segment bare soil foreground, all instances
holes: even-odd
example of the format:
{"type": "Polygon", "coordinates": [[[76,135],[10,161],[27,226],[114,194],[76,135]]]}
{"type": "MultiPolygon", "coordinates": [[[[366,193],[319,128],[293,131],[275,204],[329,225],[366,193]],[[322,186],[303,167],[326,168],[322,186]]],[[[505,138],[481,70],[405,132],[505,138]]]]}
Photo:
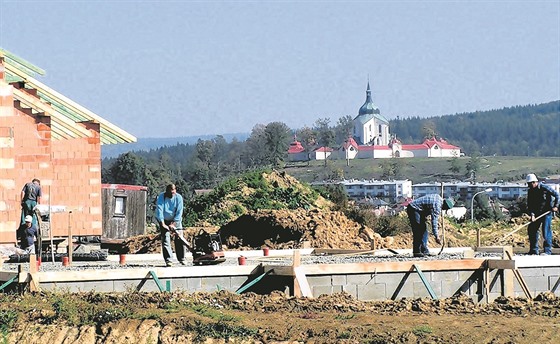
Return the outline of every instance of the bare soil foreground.
{"type": "Polygon", "coordinates": [[[404,299],[396,301],[370,302],[358,301],[345,293],[311,299],[287,297],[282,293],[259,295],[251,293],[240,295],[227,292],[185,294],[181,293],[131,293],[121,294],[50,294],[0,295],[2,340],[7,343],[251,343],[560,343],[560,299],[551,294],[540,294],[534,300],[501,298],[490,304],[478,304],[462,294],[446,300],[416,299],[404,299]]]}

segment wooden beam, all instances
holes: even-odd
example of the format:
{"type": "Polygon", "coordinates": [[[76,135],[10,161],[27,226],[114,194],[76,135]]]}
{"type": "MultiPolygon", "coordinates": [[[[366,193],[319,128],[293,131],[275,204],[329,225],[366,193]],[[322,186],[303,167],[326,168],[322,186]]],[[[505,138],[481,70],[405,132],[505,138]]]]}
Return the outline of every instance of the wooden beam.
{"type": "MultiPolygon", "coordinates": [[[[294,250],[293,254],[293,258],[292,262],[291,271],[292,276],[294,276],[293,281],[293,296],[300,297],[303,295],[303,290],[302,292],[301,287],[296,274],[296,269],[300,266],[301,262],[300,252],[298,250],[294,250]]],[[[306,279],[305,277],[305,281],[307,281],[306,279]]]]}
{"type": "Polygon", "coordinates": [[[515,297],[514,286],[514,274],[512,270],[517,269],[515,265],[515,260],[510,260],[513,255],[513,251],[512,246],[507,246],[503,248],[503,262],[514,262],[513,267],[503,267],[503,288],[502,295],[508,297],[515,297]]]}
{"type": "Polygon", "coordinates": [[[39,283],[39,280],[36,274],[37,273],[29,273],[29,285],[30,291],[35,292],[40,292],[41,290],[39,283]]]}
{"type": "Polygon", "coordinates": [[[81,125],[59,114],[49,105],[21,90],[14,88],[13,91],[14,97],[21,102],[21,104],[40,112],[44,112],[44,116],[51,116],[51,125],[58,125],[68,135],[72,137],[92,137],[91,133],[81,125]]]}
{"type": "Polygon", "coordinates": [[[512,270],[516,268],[515,260],[508,260],[491,259],[487,260],[487,268],[492,270],[495,269],[501,269],[512,270]]]}
{"type": "Polygon", "coordinates": [[[15,276],[19,275],[18,274],[17,272],[7,271],[0,271],[0,281],[3,282],[7,281],[14,277],[15,276]]]}
{"type": "MultiPolygon", "coordinates": [[[[516,268],[512,270],[514,275],[517,279],[519,283],[527,298],[532,299],[532,296],[530,291],[523,277],[520,272],[517,268],[516,268]]],[[[504,258],[513,259],[513,253],[509,250],[504,250],[504,258]]]]}
{"type": "Polygon", "coordinates": [[[89,110],[54,90],[8,63],[5,63],[5,67],[8,72],[19,77],[27,84],[33,88],[37,89],[41,96],[47,98],[52,102],[64,107],[80,116],[82,116],[88,120],[93,120],[101,124],[101,128],[106,133],[102,139],[103,143],[122,143],[137,142],[137,138],[125,131],[89,110]]]}
{"type": "Polygon", "coordinates": [[[300,267],[302,266],[294,268],[295,280],[295,282],[298,286],[299,294],[301,295],[294,295],[297,296],[302,296],[310,298],[314,298],[313,297],[312,293],[304,271],[302,267],[300,267]]]}
{"type": "Polygon", "coordinates": [[[29,257],[29,271],[30,273],[34,273],[38,272],[38,268],[37,264],[36,255],[34,254],[30,254],[29,257]]]}

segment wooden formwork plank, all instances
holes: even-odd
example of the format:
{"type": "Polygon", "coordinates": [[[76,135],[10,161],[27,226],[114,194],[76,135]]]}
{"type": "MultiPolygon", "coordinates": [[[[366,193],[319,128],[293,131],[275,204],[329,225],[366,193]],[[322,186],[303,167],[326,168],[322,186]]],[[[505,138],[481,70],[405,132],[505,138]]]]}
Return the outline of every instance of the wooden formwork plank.
{"type": "Polygon", "coordinates": [[[301,266],[294,268],[295,279],[295,283],[299,286],[298,287],[300,293],[301,294],[296,296],[302,296],[306,297],[311,298],[313,297],[307,278],[301,266]]]}
{"type": "MultiPolygon", "coordinates": [[[[518,281],[527,298],[532,299],[532,296],[530,291],[524,279],[519,270],[519,269],[516,268],[512,270],[514,275],[518,281]]],[[[504,250],[504,258],[513,259],[513,255],[512,250],[506,250],[508,249],[504,250]]]]}
{"type": "Polygon", "coordinates": [[[291,270],[290,272],[293,277],[293,295],[297,297],[302,297],[303,293],[297,279],[296,273],[296,269],[300,266],[301,262],[300,252],[298,250],[294,250],[292,263],[291,270]]]}
{"type": "Polygon", "coordinates": [[[515,260],[503,259],[502,260],[498,259],[491,259],[487,260],[487,265],[488,269],[499,269],[512,270],[516,268],[516,262],[515,260]]]}
{"type": "Polygon", "coordinates": [[[515,297],[514,286],[514,274],[512,270],[516,270],[517,268],[515,264],[515,260],[510,259],[513,255],[513,250],[512,246],[507,246],[503,248],[503,262],[514,262],[513,267],[502,267],[503,271],[503,290],[502,295],[508,297],[515,297]]]}

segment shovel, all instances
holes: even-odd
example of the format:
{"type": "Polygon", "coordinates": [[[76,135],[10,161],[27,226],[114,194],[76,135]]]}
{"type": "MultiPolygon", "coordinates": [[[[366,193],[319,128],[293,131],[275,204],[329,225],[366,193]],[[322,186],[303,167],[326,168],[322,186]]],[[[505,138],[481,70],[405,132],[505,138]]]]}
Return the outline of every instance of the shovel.
{"type": "MultiPolygon", "coordinates": [[[[528,225],[534,221],[530,221],[526,223],[519,226],[515,229],[504,236],[500,241],[501,242],[505,239],[518,231],[528,225]]],[[[545,216],[551,212],[549,211],[546,212],[538,216],[535,220],[536,221],[544,216],[545,216]]]]}

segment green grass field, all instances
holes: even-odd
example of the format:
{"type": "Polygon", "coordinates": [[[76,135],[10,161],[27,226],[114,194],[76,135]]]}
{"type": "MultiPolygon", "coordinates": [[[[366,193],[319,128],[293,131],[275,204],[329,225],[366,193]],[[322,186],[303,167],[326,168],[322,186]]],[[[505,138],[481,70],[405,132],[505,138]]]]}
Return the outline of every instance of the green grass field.
{"type": "MultiPolygon", "coordinates": [[[[282,170],[301,181],[307,182],[320,181],[327,179],[388,179],[384,176],[384,165],[393,163],[398,166],[395,175],[389,179],[410,179],[413,183],[436,182],[468,179],[466,167],[471,158],[467,157],[462,157],[458,160],[460,169],[458,173],[451,173],[451,158],[414,158],[392,159],[358,159],[350,160],[348,167],[345,160],[328,160],[326,166],[324,161],[313,161],[288,165],[282,170]]],[[[501,180],[505,182],[523,182],[526,173],[535,173],[539,177],[548,177],[560,175],[560,158],[554,157],[545,158],[537,157],[507,157],[489,156],[480,158],[480,167],[476,176],[477,182],[496,182],[501,180]]]]}

